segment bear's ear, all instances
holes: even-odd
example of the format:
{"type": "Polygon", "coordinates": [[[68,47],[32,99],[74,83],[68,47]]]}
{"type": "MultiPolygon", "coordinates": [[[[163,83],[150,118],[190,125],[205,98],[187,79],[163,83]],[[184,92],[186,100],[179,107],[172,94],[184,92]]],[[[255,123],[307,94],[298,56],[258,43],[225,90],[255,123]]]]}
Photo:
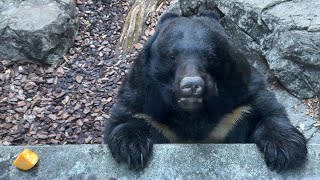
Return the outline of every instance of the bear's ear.
{"type": "Polygon", "coordinates": [[[158,22],[156,29],[156,31],[154,35],[150,37],[148,41],[144,44],[144,47],[141,53],[144,58],[142,59],[146,60],[143,62],[149,62],[150,54],[150,50],[152,45],[158,36],[159,34],[160,29],[161,29],[166,26],[167,22],[171,20],[179,17],[179,15],[174,13],[165,13],[160,19],[158,22]]]}
{"type": "Polygon", "coordinates": [[[167,21],[175,18],[179,17],[179,15],[174,13],[167,13],[163,15],[159,21],[158,24],[162,24],[167,21]]]}
{"type": "Polygon", "coordinates": [[[201,11],[198,16],[202,17],[206,17],[214,19],[218,21],[220,20],[220,16],[215,11],[209,10],[203,10],[205,11],[201,11]]]}
{"type": "Polygon", "coordinates": [[[171,20],[179,17],[179,15],[174,13],[167,13],[163,15],[158,22],[157,26],[156,30],[157,29],[153,36],[152,35],[146,43],[145,43],[143,48],[140,54],[140,58],[139,58],[142,63],[146,64],[150,62],[150,53],[152,44],[154,43],[159,34],[160,29],[161,29],[166,26],[167,22],[168,22],[171,20]]]}

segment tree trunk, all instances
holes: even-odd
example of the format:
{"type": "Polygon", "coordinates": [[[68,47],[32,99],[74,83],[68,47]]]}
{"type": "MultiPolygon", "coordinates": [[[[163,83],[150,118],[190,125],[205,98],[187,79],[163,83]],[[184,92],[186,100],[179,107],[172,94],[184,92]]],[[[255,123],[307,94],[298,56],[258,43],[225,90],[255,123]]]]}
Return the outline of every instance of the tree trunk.
{"type": "Polygon", "coordinates": [[[146,29],[146,25],[145,22],[149,14],[150,13],[157,9],[157,7],[165,0],[137,0],[128,14],[122,31],[121,36],[117,45],[117,49],[119,50],[121,54],[129,52],[133,50],[134,46],[133,45],[139,42],[140,37],[142,33],[146,29]]]}

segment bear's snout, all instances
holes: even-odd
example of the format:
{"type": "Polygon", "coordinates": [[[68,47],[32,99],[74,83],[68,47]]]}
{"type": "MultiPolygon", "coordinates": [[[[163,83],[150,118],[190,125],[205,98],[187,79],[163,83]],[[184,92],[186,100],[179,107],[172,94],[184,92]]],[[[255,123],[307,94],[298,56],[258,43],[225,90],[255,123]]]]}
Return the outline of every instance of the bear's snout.
{"type": "Polygon", "coordinates": [[[194,111],[201,108],[203,103],[203,100],[202,95],[203,97],[205,87],[205,83],[203,79],[199,76],[183,77],[179,84],[179,92],[178,103],[181,108],[187,111],[194,111]]]}
{"type": "Polygon", "coordinates": [[[203,93],[204,87],[204,81],[201,77],[197,76],[193,77],[185,77],[181,80],[180,85],[181,96],[186,97],[201,97],[203,93]]]}

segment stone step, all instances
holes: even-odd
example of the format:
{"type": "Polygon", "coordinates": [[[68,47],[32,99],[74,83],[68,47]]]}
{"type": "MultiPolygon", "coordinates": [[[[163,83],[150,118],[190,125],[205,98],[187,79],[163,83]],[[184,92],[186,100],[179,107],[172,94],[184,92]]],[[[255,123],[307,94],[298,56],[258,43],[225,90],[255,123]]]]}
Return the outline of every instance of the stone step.
{"type": "Polygon", "coordinates": [[[309,152],[309,157],[307,162],[303,168],[298,169],[279,174],[268,169],[265,164],[262,155],[258,150],[256,146],[252,144],[172,144],[168,145],[155,145],[153,156],[147,168],[141,172],[131,171],[123,164],[117,164],[111,156],[106,145],[85,145],[35,146],[0,146],[0,179],[5,180],[9,179],[18,180],[48,179],[53,180],[73,179],[78,180],[86,179],[90,180],[99,179],[180,179],[197,179],[201,180],[206,179],[255,179],[319,179],[320,175],[320,144],[311,144],[308,146],[309,152]],[[28,148],[37,152],[40,159],[37,166],[29,171],[20,171],[13,166],[12,162],[15,158],[24,148],[28,148]]]}

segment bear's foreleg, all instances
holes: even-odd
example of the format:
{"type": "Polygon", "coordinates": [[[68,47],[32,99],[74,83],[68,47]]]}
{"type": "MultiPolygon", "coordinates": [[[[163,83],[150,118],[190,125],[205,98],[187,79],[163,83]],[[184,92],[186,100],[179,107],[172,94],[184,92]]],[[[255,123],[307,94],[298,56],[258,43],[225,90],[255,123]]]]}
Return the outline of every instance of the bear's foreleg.
{"type": "Polygon", "coordinates": [[[258,111],[261,115],[260,120],[252,136],[253,141],[264,155],[267,166],[272,170],[275,170],[279,172],[288,169],[292,169],[299,166],[303,164],[306,159],[307,153],[306,140],[302,133],[297,130],[290,122],[288,118],[284,108],[277,101],[273,94],[266,90],[258,93],[258,95],[253,105],[258,111]]]}
{"type": "Polygon", "coordinates": [[[167,138],[154,126],[158,124],[151,125],[149,121],[153,121],[144,119],[142,115],[135,115],[131,116],[126,116],[128,117],[121,116],[121,118],[126,118],[126,120],[114,119],[117,116],[109,118],[107,125],[108,130],[106,132],[105,137],[105,141],[108,145],[111,152],[113,156],[117,162],[123,162],[127,163],[130,169],[139,170],[145,168],[146,165],[151,155],[154,142],[155,143],[165,143],[169,142],[167,138]],[[117,123],[121,121],[123,123],[117,123]]]}

